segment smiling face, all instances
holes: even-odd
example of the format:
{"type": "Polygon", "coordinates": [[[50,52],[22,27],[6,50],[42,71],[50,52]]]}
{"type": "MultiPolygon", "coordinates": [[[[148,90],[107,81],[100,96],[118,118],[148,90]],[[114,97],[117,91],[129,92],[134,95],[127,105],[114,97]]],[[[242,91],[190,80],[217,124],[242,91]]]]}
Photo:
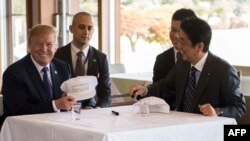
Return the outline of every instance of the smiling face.
{"type": "Polygon", "coordinates": [[[173,47],[174,47],[178,50],[180,50],[180,47],[178,46],[179,42],[179,37],[180,27],[181,21],[176,20],[172,20],[171,25],[170,31],[169,33],[170,39],[173,45],[173,47]]]}
{"type": "Polygon", "coordinates": [[[197,45],[192,45],[192,43],[190,39],[188,37],[186,33],[181,30],[180,31],[180,38],[179,45],[181,52],[182,50],[183,60],[184,60],[189,62],[194,65],[201,59],[204,54],[205,53],[201,50],[203,50],[204,44],[202,42],[195,44],[197,45]]]}
{"type": "Polygon", "coordinates": [[[35,36],[31,38],[31,43],[30,41],[29,46],[28,48],[30,53],[35,61],[42,66],[46,66],[53,58],[57,48],[56,47],[56,35],[52,33],[47,34],[43,33],[35,36]]]}
{"type": "Polygon", "coordinates": [[[35,61],[42,66],[46,66],[53,58],[57,48],[57,32],[55,28],[55,27],[47,25],[37,25],[33,27],[32,27],[29,33],[28,40],[28,48],[29,52],[35,61]]]}
{"type": "Polygon", "coordinates": [[[83,14],[77,14],[73,19],[72,25],[70,27],[70,31],[73,35],[73,41],[74,45],[75,45],[80,49],[82,49],[86,47],[91,39],[94,32],[94,20],[92,16],[91,15],[83,14]]]}

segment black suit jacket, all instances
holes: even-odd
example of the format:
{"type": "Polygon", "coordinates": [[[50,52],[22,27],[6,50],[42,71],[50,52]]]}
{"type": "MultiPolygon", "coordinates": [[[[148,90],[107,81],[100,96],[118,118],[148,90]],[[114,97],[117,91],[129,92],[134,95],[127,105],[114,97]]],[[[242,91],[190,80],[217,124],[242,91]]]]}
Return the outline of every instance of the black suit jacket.
{"type": "Polygon", "coordinates": [[[153,83],[155,83],[164,78],[165,78],[169,71],[174,67],[175,63],[174,49],[172,46],[171,48],[163,52],[156,57],[156,59],[153,70],[153,83]]]}
{"type": "MultiPolygon", "coordinates": [[[[46,97],[45,90],[41,77],[37,69],[31,59],[30,53],[23,58],[15,63],[9,66],[6,70],[3,75],[3,80],[2,89],[4,109],[4,117],[9,116],[16,115],[31,114],[42,113],[55,112],[52,105],[52,101],[46,97]]],[[[51,76],[53,88],[53,99],[58,99],[62,96],[62,91],[60,90],[60,86],[62,82],[70,78],[70,69],[67,63],[57,59],[53,59],[50,64],[51,76]]]]}
{"type": "MultiPolygon", "coordinates": [[[[244,97],[239,88],[240,80],[239,80],[235,70],[232,66],[225,61],[214,55],[208,52],[208,56],[201,73],[198,82],[194,99],[193,104],[191,109],[193,113],[200,113],[198,105],[201,104],[209,103],[215,108],[220,107],[223,112],[222,116],[238,118],[245,114],[246,110],[244,97]]],[[[175,101],[175,106],[176,110],[182,111],[183,105],[183,100],[185,95],[185,91],[187,83],[190,67],[190,63],[183,61],[178,61],[174,67],[169,73],[166,78],[162,80],[157,83],[148,86],[148,96],[152,95],[160,97],[164,99],[168,99],[169,95],[175,92],[176,96],[175,101]]]]}
{"type": "MultiPolygon", "coordinates": [[[[175,64],[175,60],[174,47],[172,47],[167,50],[163,52],[156,57],[156,59],[153,70],[153,83],[156,83],[165,78],[170,71],[174,66],[175,64]]],[[[175,100],[175,94],[172,94],[171,97],[169,93],[167,100],[166,98],[165,100],[170,106],[171,111],[172,110],[174,109],[173,104],[175,100]]],[[[138,97],[139,99],[141,98],[139,97],[138,97]]]]}
{"type": "MultiPolygon", "coordinates": [[[[88,75],[96,76],[98,81],[98,84],[96,89],[97,93],[97,99],[98,97],[97,104],[94,98],[89,99],[83,101],[83,107],[89,106],[94,107],[108,107],[110,103],[111,99],[111,92],[110,85],[111,85],[110,81],[108,63],[107,59],[105,54],[97,50],[93,47],[90,46],[89,51],[88,65],[87,74],[88,75]]],[[[59,48],[56,53],[55,57],[69,63],[71,70],[75,70],[73,68],[71,53],[71,43],[67,45],[59,48]]],[[[75,77],[74,71],[72,71],[72,76],[75,77]]]]}

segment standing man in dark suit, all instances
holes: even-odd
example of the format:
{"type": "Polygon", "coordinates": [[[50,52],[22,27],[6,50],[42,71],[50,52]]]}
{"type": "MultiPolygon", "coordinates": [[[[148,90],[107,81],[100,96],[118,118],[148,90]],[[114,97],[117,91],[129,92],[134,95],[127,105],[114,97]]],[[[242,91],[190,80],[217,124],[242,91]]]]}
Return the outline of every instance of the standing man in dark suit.
{"type": "Polygon", "coordinates": [[[90,41],[94,32],[94,19],[89,13],[85,12],[80,12],[73,16],[72,26],[71,24],[69,28],[73,35],[73,39],[71,43],[58,49],[55,55],[56,58],[60,59],[69,63],[72,71],[72,76],[75,77],[79,75],[89,75],[96,76],[98,81],[97,90],[97,104],[94,98],[82,101],[82,107],[87,109],[97,107],[108,107],[110,103],[111,99],[110,79],[109,75],[108,62],[105,54],[97,50],[93,47],[89,45],[89,41],[90,41]],[[76,66],[79,51],[81,53],[83,52],[85,57],[83,63],[83,68],[79,70],[76,66]]]}
{"type": "Polygon", "coordinates": [[[3,119],[7,116],[30,114],[44,113],[55,112],[62,110],[70,110],[72,105],[74,101],[74,98],[70,96],[62,96],[62,91],[60,90],[60,86],[62,82],[70,78],[70,70],[69,65],[65,62],[61,61],[57,59],[53,59],[55,52],[57,48],[57,33],[55,28],[51,26],[45,25],[38,25],[33,27],[30,31],[28,39],[28,46],[29,54],[7,68],[3,75],[3,82],[2,89],[4,108],[4,112],[3,119]],[[47,87],[43,84],[49,84],[49,87],[47,87]],[[46,78],[46,83],[45,82],[45,76],[46,78]]]}
{"type": "Polygon", "coordinates": [[[158,55],[155,62],[153,70],[153,83],[155,83],[164,78],[165,78],[168,73],[173,67],[177,61],[177,53],[180,52],[180,47],[178,46],[179,40],[179,34],[181,21],[189,17],[196,17],[196,16],[193,10],[189,9],[182,8],[175,11],[175,12],[172,16],[171,25],[169,35],[173,47],[172,47],[158,55]]]}
{"type": "Polygon", "coordinates": [[[181,22],[180,39],[180,49],[183,55],[183,61],[178,61],[174,67],[164,79],[146,87],[137,85],[131,89],[131,95],[152,96],[156,96],[164,99],[168,99],[168,94],[174,92],[176,96],[175,101],[175,110],[195,113],[200,113],[207,116],[223,116],[227,117],[238,118],[245,114],[246,110],[244,97],[239,88],[240,81],[236,74],[236,70],[226,61],[212,54],[209,50],[210,41],[212,36],[212,31],[207,22],[198,18],[188,18],[181,22]]]}

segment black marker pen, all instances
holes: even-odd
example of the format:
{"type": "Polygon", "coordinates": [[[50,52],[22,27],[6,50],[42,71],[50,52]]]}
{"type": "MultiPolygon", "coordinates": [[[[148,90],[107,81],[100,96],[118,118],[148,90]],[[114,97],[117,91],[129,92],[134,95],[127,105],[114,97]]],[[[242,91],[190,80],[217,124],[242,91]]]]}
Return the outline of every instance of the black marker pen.
{"type": "Polygon", "coordinates": [[[117,117],[119,114],[119,112],[115,111],[112,110],[112,114],[116,115],[117,117]]]}

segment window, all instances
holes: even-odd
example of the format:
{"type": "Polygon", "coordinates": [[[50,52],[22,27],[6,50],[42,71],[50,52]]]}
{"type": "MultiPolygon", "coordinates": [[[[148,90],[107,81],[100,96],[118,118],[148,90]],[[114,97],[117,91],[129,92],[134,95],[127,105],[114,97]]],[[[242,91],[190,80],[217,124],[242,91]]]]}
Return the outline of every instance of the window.
{"type": "Polygon", "coordinates": [[[120,20],[121,24],[120,33],[121,63],[125,64],[127,72],[152,72],[155,59],[157,55],[172,46],[168,36],[171,18],[174,11],[183,7],[193,9],[199,17],[207,21],[211,26],[213,30],[213,35],[210,47],[211,52],[223,58],[233,65],[250,66],[249,57],[248,38],[250,35],[250,0],[218,1],[204,0],[200,1],[194,0],[145,0],[140,1],[134,0],[121,0],[120,11],[121,15],[120,20]]]}
{"type": "Polygon", "coordinates": [[[90,44],[96,48],[100,47],[99,46],[98,43],[98,0],[73,0],[75,1],[68,0],[67,3],[68,3],[67,6],[69,7],[65,8],[69,10],[67,11],[67,15],[66,36],[66,44],[68,44],[72,39],[72,35],[69,30],[69,25],[71,25],[73,16],[77,13],[81,11],[84,11],[89,13],[92,14],[95,20],[95,31],[92,38],[90,42],[90,44]]]}
{"type": "Polygon", "coordinates": [[[11,45],[13,48],[13,62],[14,62],[20,59],[27,54],[27,34],[26,13],[26,0],[11,0],[11,16],[10,18],[11,22],[9,23],[12,23],[10,28],[11,28],[12,33],[11,38],[11,45]]]}
{"type": "Polygon", "coordinates": [[[26,45],[27,35],[26,30],[27,32],[26,17],[26,0],[7,0],[9,1],[0,0],[1,4],[1,21],[0,26],[1,36],[1,69],[3,70],[9,65],[18,60],[27,54],[27,49],[26,45]]]}

